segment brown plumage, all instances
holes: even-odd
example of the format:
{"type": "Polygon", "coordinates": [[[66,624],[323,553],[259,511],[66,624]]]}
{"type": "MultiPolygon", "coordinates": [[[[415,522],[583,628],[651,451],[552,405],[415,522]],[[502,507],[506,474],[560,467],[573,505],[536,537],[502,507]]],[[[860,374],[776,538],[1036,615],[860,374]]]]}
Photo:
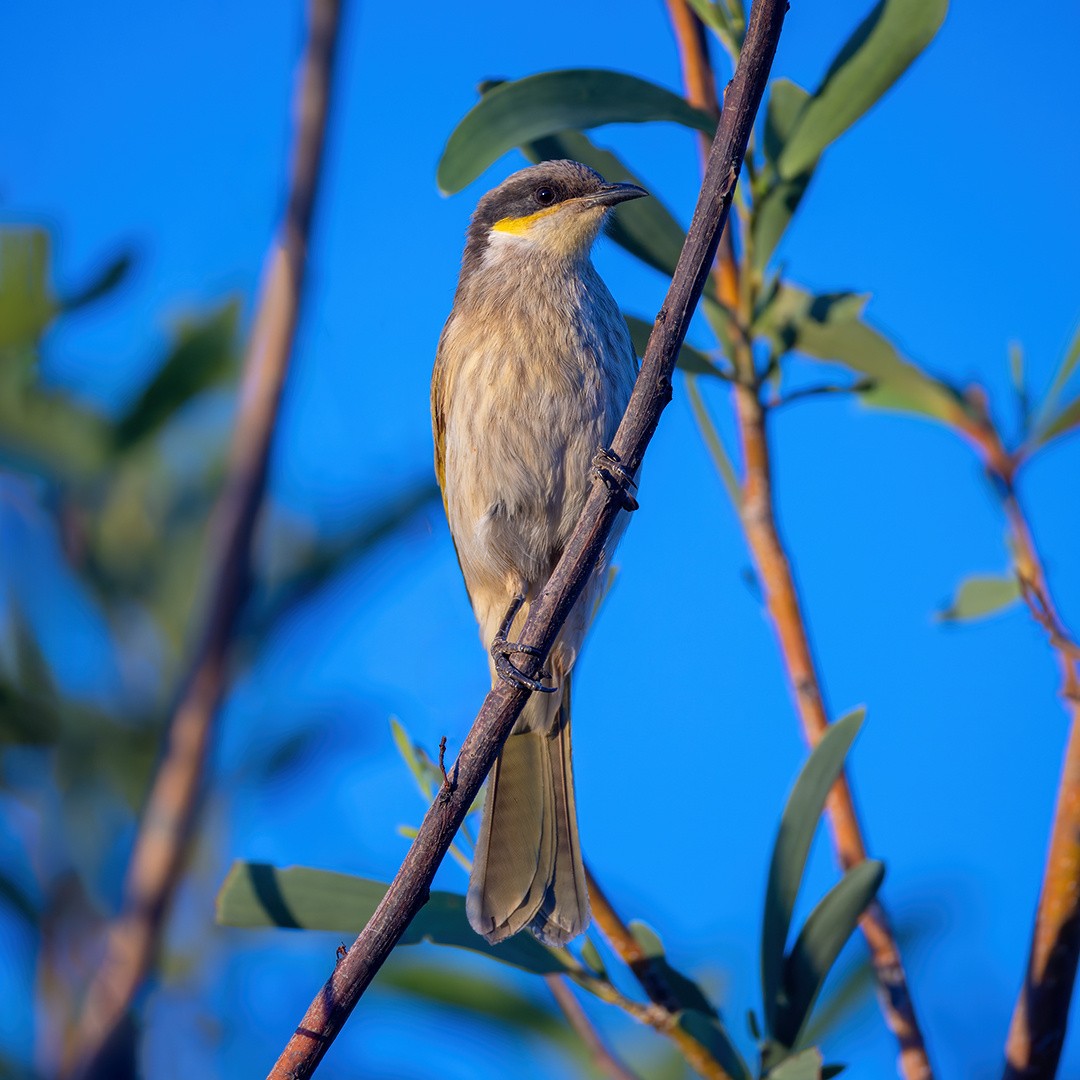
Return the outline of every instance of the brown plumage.
{"type": "MultiPolygon", "coordinates": [[[[471,221],[454,306],[442,332],[433,373],[432,410],[436,470],[453,539],[484,644],[490,646],[515,596],[527,598],[509,633],[511,642],[527,616],[528,605],[547,581],[584,506],[592,480],[592,461],[598,448],[609,446],[632,390],[637,364],[621,312],[591,263],[590,250],[605,218],[616,203],[646,194],[635,186],[607,184],[597,173],[575,162],[557,160],[519,171],[481,199],[471,221]]],[[[527,926],[541,941],[560,946],[584,930],[590,918],[578,837],[571,753],[570,678],[610,555],[626,521],[623,513],[594,576],[564,626],[548,658],[552,693],[533,693],[491,773],[468,896],[467,914],[475,930],[494,943],[527,926]]]]}

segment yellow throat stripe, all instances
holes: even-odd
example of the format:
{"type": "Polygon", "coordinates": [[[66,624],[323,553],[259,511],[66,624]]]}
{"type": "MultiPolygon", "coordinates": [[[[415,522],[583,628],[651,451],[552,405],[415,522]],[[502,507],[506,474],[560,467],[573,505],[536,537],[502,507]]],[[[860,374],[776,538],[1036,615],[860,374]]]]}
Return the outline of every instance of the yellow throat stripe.
{"type": "Polygon", "coordinates": [[[522,236],[527,234],[535,222],[556,212],[560,209],[560,204],[545,208],[535,213],[521,217],[509,217],[503,218],[494,223],[491,230],[522,236]]]}

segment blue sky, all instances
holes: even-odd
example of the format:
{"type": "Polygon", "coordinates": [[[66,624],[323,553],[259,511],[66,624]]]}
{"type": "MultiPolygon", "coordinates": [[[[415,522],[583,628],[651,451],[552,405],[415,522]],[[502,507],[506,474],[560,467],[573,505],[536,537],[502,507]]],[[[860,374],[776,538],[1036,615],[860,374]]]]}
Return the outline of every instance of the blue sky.
{"type": "MultiPolygon", "coordinates": [[[[907,961],[917,1004],[941,1075],[993,1076],[1025,959],[1066,728],[1054,664],[1041,633],[1020,609],[970,627],[944,629],[931,618],[966,574],[1005,569],[1004,524],[972,453],[944,429],[836,398],[786,409],[773,424],[778,497],[832,711],[867,704],[868,720],[851,760],[871,851],[889,865],[884,898],[898,923],[922,928],[907,961]]],[[[107,304],[72,319],[50,339],[45,374],[111,411],[144,382],[171,320],[239,291],[249,313],[267,243],[281,206],[292,77],[303,25],[297,6],[195,1],[178,9],[113,3],[8,5],[0,16],[4,110],[0,117],[0,216],[55,227],[59,279],[75,284],[116,247],[133,243],[142,255],[131,284],[107,304]]],[[[747,1050],[741,1018],[758,999],[755,945],[769,848],[783,799],[804,754],[770,631],[742,573],[749,562],[737,526],[678,389],[647,458],[639,512],[620,550],[621,578],[591,638],[576,686],[575,741],[582,836],[589,859],[624,911],[658,928],[675,962],[710,978],[747,1050]]],[[[494,2],[451,6],[368,4],[352,9],[344,29],[334,121],[311,259],[308,299],[273,462],[271,494],[282,511],[328,531],[348,526],[392,489],[431,469],[427,389],[436,340],[452,297],[467,217],[479,195],[522,162],[507,156],[460,196],[440,198],[433,175],[443,144],[484,78],[579,66],[620,68],[678,88],[678,63],[661,3],[513,10],[494,2]]],[[[1078,140],[1069,128],[1080,12],[1064,8],[1033,47],[1015,4],[955,4],[935,44],[883,102],[829,151],[779,256],[792,278],[813,289],[871,291],[870,318],[917,361],[957,382],[980,381],[1009,416],[1007,343],[1023,342],[1034,392],[1045,389],[1080,316],[1076,285],[1078,140]]],[[[395,827],[423,812],[390,742],[387,717],[394,712],[423,743],[459,745],[485,689],[486,666],[438,507],[426,521],[336,582],[273,639],[232,693],[223,717],[208,835],[196,880],[213,879],[234,856],[310,864],[388,879],[405,851],[395,827]],[[326,725],[313,758],[279,787],[245,781],[245,761],[269,740],[312,722],[326,725]]],[[[326,973],[327,942],[294,934],[252,937],[209,929],[197,888],[178,909],[172,940],[206,950],[205,971],[149,999],[148,1076],[255,1075],[266,1067],[326,973]],[[216,1010],[224,1034],[211,1040],[198,1009],[216,1010]]],[[[504,1076],[506,1052],[527,1078],[559,1075],[555,1057],[522,1058],[483,1026],[417,1013],[387,994],[365,1002],[323,1067],[326,1076],[504,1076]]],[[[1060,441],[1024,474],[1022,490],[1066,621],[1080,625],[1076,439],[1060,441]]],[[[697,149],[689,132],[653,126],[600,131],[686,222],[697,190],[697,149]]],[[[792,4],[773,71],[812,88],[869,3],[792,4]]],[[[890,1075],[896,1050],[872,1006],[825,1049],[855,1080],[890,1075]]],[[[625,309],[651,318],[666,284],[607,243],[595,261],[625,309]]],[[[645,1054],[652,1043],[601,1010],[600,1024],[645,1054]]],[[[834,876],[823,844],[807,885],[818,896],[834,876]]],[[[720,389],[708,396],[730,438],[729,405],[720,389]]],[[[463,874],[448,864],[437,883],[463,889],[463,874]]],[[[65,653],[73,671],[85,644],[73,632],[65,653]]],[[[1074,1038],[1061,1075],[1080,1072],[1074,1038]]]]}

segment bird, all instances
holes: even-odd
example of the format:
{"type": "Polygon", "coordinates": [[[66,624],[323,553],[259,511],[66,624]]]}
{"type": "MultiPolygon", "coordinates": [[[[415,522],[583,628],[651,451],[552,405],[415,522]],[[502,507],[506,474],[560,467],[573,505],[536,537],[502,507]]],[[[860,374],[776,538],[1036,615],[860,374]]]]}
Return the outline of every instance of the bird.
{"type": "Polygon", "coordinates": [[[590,167],[571,160],[551,160],[517,171],[481,198],[470,220],[455,297],[436,349],[431,398],[435,468],[454,545],[483,643],[490,648],[491,685],[503,678],[533,691],[490,773],[465,906],[472,929],[494,944],[526,928],[544,944],[561,947],[585,930],[591,919],[579,839],[571,751],[571,674],[606,578],[612,552],[636,503],[628,491],[636,479],[623,470],[609,447],[632,392],[638,365],[625,320],[590,259],[594,243],[614,206],[649,194],[636,184],[607,182],[590,167]],[[514,640],[570,537],[597,476],[624,491],[624,505],[595,570],[564,624],[537,679],[526,678],[511,658],[533,650],[514,640]]]}

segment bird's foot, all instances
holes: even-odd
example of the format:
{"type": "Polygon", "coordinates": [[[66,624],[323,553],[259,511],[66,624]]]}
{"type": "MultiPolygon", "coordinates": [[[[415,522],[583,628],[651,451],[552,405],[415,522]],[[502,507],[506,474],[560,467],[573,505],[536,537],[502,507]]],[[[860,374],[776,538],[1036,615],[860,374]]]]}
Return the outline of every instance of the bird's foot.
{"type": "MultiPolygon", "coordinates": [[[[512,642],[508,640],[509,631],[515,618],[526,598],[520,594],[515,596],[499,629],[490,647],[490,652],[495,664],[496,672],[500,678],[520,688],[536,692],[553,693],[557,688],[544,685],[538,678],[529,677],[519,670],[509,657],[515,654],[543,657],[543,651],[533,646],[520,642],[512,642]]],[[[540,671],[540,678],[548,677],[548,672],[540,671]]]]}
{"type": "Polygon", "coordinates": [[[623,509],[630,511],[638,509],[639,505],[636,499],[631,493],[631,489],[637,486],[633,477],[622,465],[619,458],[611,448],[600,447],[594,456],[592,464],[593,472],[620,501],[623,509]]]}

